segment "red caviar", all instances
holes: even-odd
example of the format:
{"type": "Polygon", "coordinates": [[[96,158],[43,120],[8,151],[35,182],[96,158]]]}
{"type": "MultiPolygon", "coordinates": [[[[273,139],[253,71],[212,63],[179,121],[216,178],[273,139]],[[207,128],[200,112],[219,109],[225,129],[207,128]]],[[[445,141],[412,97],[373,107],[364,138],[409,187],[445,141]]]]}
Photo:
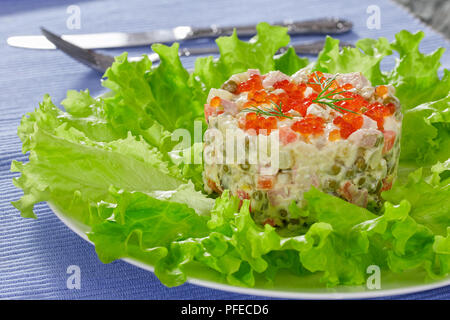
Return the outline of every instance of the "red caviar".
{"type": "Polygon", "coordinates": [[[266,102],[268,94],[267,93],[265,90],[260,90],[256,91],[250,91],[248,94],[248,99],[250,100],[254,100],[252,101],[262,103],[266,102]]]}
{"type": "Polygon", "coordinates": [[[312,84],[318,81],[320,78],[320,83],[324,83],[326,80],[327,79],[323,78],[323,73],[319,71],[315,71],[309,75],[308,81],[309,85],[314,91],[319,92],[321,91],[321,86],[318,84],[312,84]]]}
{"type": "Polygon", "coordinates": [[[354,88],[354,86],[349,83],[345,84],[341,87],[345,90],[350,90],[354,88]]]}
{"type": "Polygon", "coordinates": [[[278,94],[268,93],[264,90],[253,90],[248,92],[248,101],[244,104],[244,108],[249,108],[256,107],[262,104],[270,104],[274,103],[280,106],[283,113],[287,112],[290,110],[295,110],[304,116],[306,114],[306,110],[312,102],[315,97],[313,95],[308,99],[304,99],[304,92],[306,89],[306,84],[296,84],[283,79],[272,86],[276,89],[282,89],[285,91],[278,94]]]}
{"type": "Polygon", "coordinates": [[[255,113],[251,112],[252,113],[247,113],[242,129],[246,130],[255,130],[257,134],[262,133],[264,133],[263,129],[264,131],[265,129],[265,134],[270,134],[272,130],[277,129],[277,121],[275,117],[267,117],[259,116],[255,113]]]}
{"type": "Polygon", "coordinates": [[[362,116],[358,114],[351,113],[347,113],[342,116],[340,116],[336,117],[333,121],[334,124],[340,128],[340,136],[345,139],[349,136],[354,132],[362,127],[364,120],[362,116]]]}
{"type": "Polygon", "coordinates": [[[324,119],[320,117],[313,115],[309,114],[311,115],[308,115],[304,118],[296,122],[291,126],[292,130],[293,130],[307,136],[311,134],[315,135],[319,135],[323,134],[324,130],[324,119]]]}
{"type": "MultiPolygon", "coordinates": [[[[323,84],[328,81],[320,70],[309,74],[308,83],[297,83],[287,80],[282,80],[272,84],[275,90],[282,88],[281,92],[275,93],[265,90],[262,84],[264,77],[258,74],[252,74],[248,80],[240,83],[235,93],[248,92],[247,101],[243,107],[248,109],[265,105],[277,104],[283,114],[293,110],[305,118],[293,124],[291,129],[304,135],[319,135],[323,133],[324,123],[323,118],[306,115],[310,104],[317,103],[318,95],[322,90],[322,86],[316,82],[323,84]],[[305,97],[305,91],[309,86],[314,92],[305,97]]],[[[362,127],[363,121],[362,113],[376,121],[379,129],[383,130],[385,117],[393,114],[397,108],[392,102],[385,105],[378,102],[370,103],[361,95],[348,91],[355,87],[351,84],[347,83],[340,86],[334,79],[327,92],[335,90],[346,100],[333,102],[341,114],[332,122],[340,128],[330,133],[329,140],[334,141],[341,138],[345,139],[351,134],[362,127]]],[[[253,129],[259,134],[261,130],[265,129],[267,134],[277,128],[277,121],[286,120],[286,118],[275,115],[271,117],[264,117],[250,113],[241,121],[240,128],[247,130],[253,129]]],[[[388,93],[388,88],[384,86],[379,86],[374,89],[377,96],[385,97],[388,93]]],[[[213,107],[219,107],[221,103],[220,97],[214,97],[209,104],[213,107]]]]}
{"type": "Polygon", "coordinates": [[[384,117],[386,117],[394,113],[395,111],[395,107],[396,106],[391,103],[387,105],[386,106],[378,102],[371,103],[368,109],[364,114],[377,122],[378,127],[379,131],[384,129],[384,117]]]}
{"type": "Polygon", "coordinates": [[[263,89],[261,76],[257,74],[252,74],[254,75],[251,75],[249,80],[240,83],[237,88],[237,92],[235,93],[239,93],[251,91],[255,91],[263,89]]]}
{"type": "Polygon", "coordinates": [[[273,86],[276,89],[283,89],[287,94],[290,98],[302,99],[304,95],[305,94],[303,94],[306,88],[306,85],[302,83],[303,84],[297,84],[293,82],[289,82],[288,80],[283,80],[275,83],[273,86]]]}
{"type": "Polygon", "coordinates": [[[389,111],[389,115],[394,114],[396,110],[396,108],[395,104],[391,103],[387,103],[389,104],[384,105],[389,111]]]}
{"type": "MultiPolygon", "coordinates": [[[[257,107],[263,104],[269,104],[274,103],[281,107],[283,114],[292,110],[297,111],[300,115],[305,116],[308,108],[318,96],[318,94],[321,90],[321,85],[312,83],[318,81],[317,76],[323,84],[326,80],[323,76],[323,72],[317,71],[310,75],[309,80],[307,84],[303,83],[298,84],[287,80],[282,80],[273,84],[273,89],[282,89],[283,92],[276,94],[267,92],[262,85],[262,76],[254,74],[246,82],[239,83],[237,93],[248,92],[247,101],[244,105],[244,108],[250,108],[257,107]],[[304,95],[305,91],[308,87],[312,88],[315,92],[306,97],[304,95]]],[[[362,106],[367,106],[368,102],[364,98],[359,95],[348,92],[346,92],[346,98],[352,99],[347,101],[341,101],[342,106],[350,110],[358,112],[362,106]]],[[[339,91],[351,90],[354,87],[350,84],[344,84],[341,88],[334,79],[327,92],[337,89],[339,91]]]]}
{"type": "MultiPolygon", "coordinates": [[[[335,104],[339,107],[356,112],[360,112],[366,110],[367,110],[368,106],[369,106],[369,102],[360,95],[352,92],[343,92],[341,95],[345,98],[350,99],[336,102],[335,104]]],[[[349,112],[344,110],[343,110],[343,112],[349,112]]]]}

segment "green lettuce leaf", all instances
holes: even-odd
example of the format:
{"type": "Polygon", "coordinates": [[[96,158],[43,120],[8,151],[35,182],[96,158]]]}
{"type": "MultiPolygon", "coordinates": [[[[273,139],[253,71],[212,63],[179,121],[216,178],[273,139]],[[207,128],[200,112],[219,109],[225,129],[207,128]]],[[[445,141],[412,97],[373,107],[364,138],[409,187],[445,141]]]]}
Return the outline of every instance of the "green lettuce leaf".
{"type": "Polygon", "coordinates": [[[185,204],[194,209],[197,214],[206,216],[209,215],[214,205],[214,200],[206,197],[203,193],[195,190],[194,185],[192,181],[188,181],[188,183],[180,185],[176,189],[172,190],[164,191],[161,190],[148,192],[147,194],[159,200],[167,200],[167,201],[185,204]]]}
{"type": "Polygon", "coordinates": [[[248,42],[239,40],[235,31],[230,37],[220,37],[216,41],[220,51],[220,58],[216,61],[212,57],[198,58],[195,63],[195,69],[190,78],[190,84],[197,89],[196,97],[205,102],[210,88],[219,88],[231,75],[253,69],[259,69],[261,73],[266,73],[275,69],[275,64],[274,55],[280,48],[286,46],[289,42],[289,37],[287,33],[287,28],[276,26],[272,26],[266,23],[259,23],[257,26],[257,35],[248,42]]]}
{"type": "Polygon", "coordinates": [[[339,40],[327,36],[325,44],[323,49],[319,55],[313,69],[329,73],[338,73],[361,72],[373,85],[386,84],[385,77],[380,70],[380,63],[385,56],[393,54],[387,38],[379,38],[378,40],[370,39],[361,39],[356,42],[355,48],[344,47],[341,51],[339,47],[339,40]]]}
{"type": "Polygon", "coordinates": [[[425,103],[408,110],[404,114],[402,133],[401,156],[401,160],[412,161],[421,164],[433,164],[437,161],[445,161],[450,158],[450,94],[439,100],[425,103]]]}
{"type": "Polygon", "coordinates": [[[132,257],[151,262],[155,265],[155,272],[163,283],[169,286],[179,285],[185,282],[190,273],[189,265],[196,264],[204,265],[223,275],[223,280],[233,285],[254,286],[257,275],[262,275],[272,282],[279,269],[286,269],[297,274],[322,273],[321,281],[330,286],[341,284],[353,285],[364,283],[367,277],[367,267],[374,264],[398,272],[424,267],[432,278],[444,275],[448,272],[449,243],[445,236],[435,236],[431,230],[415,221],[410,215],[411,206],[406,199],[396,206],[386,202],[384,215],[378,217],[366,210],[350,204],[335,197],[313,189],[305,194],[309,204],[308,209],[318,219],[303,236],[282,237],[268,224],[263,228],[255,224],[248,209],[248,202],[244,201],[239,210],[239,198],[229,196],[228,190],[218,199],[208,220],[197,220],[194,229],[187,228],[177,234],[180,238],[170,236],[169,229],[175,229],[171,223],[186,216],[185,210],[174,211],[170,221],[161,213],[156,215],[155,199],[143,194],[118,194],[121,198],[108,220],[93,228],[89,238],[96,243],[97,252],[103,262],[122,257],[132,257]],[[207,237],[196,235],[196,227],[207,233],[207,237]],[[144,242],[144,231],[152,235],[152,239],[144,242]],[[135,220],[136,212],[142,212],[138,225],[135,220]],[[154,235],[161,229],[169,234],[162,236],[154,235]],[[318,206],[321,201],[331,206],[318,206]],[[127,250],[132,242],[134,250],[127,250]],[[167,242],[159,243],[160,238],[167,242]],[[108,239],[112,234],[115,239],[108,239]],[[157,223],[158,228],[152,228],[157,223]]]}
{"type": "Polygon", "coordinates": [[[391,46],[399,55],[395,68],[389,73],[387,78],[388,82],[396,88],[396,95],[400,100],[402,104],[402,110],[407,110],[423,103],[437,100],[446,97],[450,90],[450,74],[449,70],[444,70],[444,75],[441,80],[438,75],[438,70],[441,65],[439,60],[446,49],[440,48],[430,54],[422,54],[419,50],[419,45],[424,36],[422,31],[413,34],[405,30],[403,30],[396,34],[395,39],[391,46]]]}
{"type": "MultiPolygon", "coordinates": [[[[156,252],[160,258],[166,251],[165,247],[174,240],[182,240],[190,236],[198,237],[207,235],[208,231],[205,219],[200,216],[191,208],[186,205],[171,201],[159,200],[140,192],[128,192],[112,189],[111,193],[117,203],[111,211],[101,213],[102,217],[111,214],[105,221],[94,226],[88,235],[90,240],[96,244],[96,250],[101,261],[105,263],[128,256],[133,252],[128,250],[128,246],[138,246],[147,260],[149,254],[152,259],[156,252]]],[[[102,210],[105,206],[101,206],[98,210],[102,210]]]]}
{"type": "Polygon", "coordinates": [[[108,142],[100,142],[91,140],[81,131],[73,127],[59,117],[60,113],[53,105],[50,100],[46,99],[39,109],[29,116],[23,118],[19,133],[23,141],[23,152],[30,152],[28,163],[12,162],[11,170],[21,172],[22,175],[14,180],[15,185],[24,190],[24,196],[18,201],[13,203],[22,213],[26,217],[35,217],[32,210],[35,203],[43,201],[52,201],[66,209],[70,209],[74,195],[84,203],[84,207],[79,208],[80,219],[86,222],[87,217],[83,215],[83,210],[87,208],[86,203],[108,199],[108,190],[111,185],[121,188],[146,192],[156,190],[171,190],[182,184],[183,180],[177,168],[163,160],[162,154],[143,140],[130,135],[124,139],[119,139],[108,142]]]}
{"type": "Polygon", "coordinates": [[[307,58],[302,58],[297,55],[293,47],[289,47],[288,50],[274,59],[275,61],[275,69],[280,71],[288,75],[292,75],[299,70],[307,66],[309,62],[307,58]]]}
{"type": "Polygon", "coordinates": [[[392,203],[398,204],[403,200],[407,200],[411,205],[411,210],[410,215],[414,220],[430,229],[434,234],[444,236],[446,235],[448,226],[450,226],[450,201],[450,181],[441,181],[439,174],[445,170],[449,170],[449,160],[446,165],[437,165],[433,167],[433,174],[427,177],[424,176],[423,169],[421,168],[410,174],[406,183],[395,182],[392,189],[382,193],[383,198],[392,203]]]}

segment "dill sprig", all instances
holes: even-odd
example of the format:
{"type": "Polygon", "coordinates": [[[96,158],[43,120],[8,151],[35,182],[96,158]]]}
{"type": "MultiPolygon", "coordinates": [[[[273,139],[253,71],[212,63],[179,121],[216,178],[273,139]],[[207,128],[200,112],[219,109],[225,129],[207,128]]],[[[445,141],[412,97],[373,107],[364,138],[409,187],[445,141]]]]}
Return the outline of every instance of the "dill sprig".
{"type": "Polygon", "coordinates": [[[291,119],[294,117],[286,115],[282,110],[282,105],[281,101],[279,105],[272,101],[271,102],[273,106],[265,109],[256,107],[242,109],[244,110],[241,111],[246,112],[254,112],[259,115],[272,116],[283,117],[291,119]]]}
{"type": "Polygon", "coordinates": [[[338,88],[335,89],[329,92],[327,92],[331,86],[336,77],[330,78],[322,83],[323,76],[319,77],[316,72],[315,77],[316,82],[309,82],[308,84],[320,85],[321,91],[316,98],[311,101],[316,103],[325,105],[341,113],[344,111],[350,112],[356,114],[360,114],[356,112],[337,105],[336,106],[336,102],[348,100],[352,100],[354,98],[334,98],[332,97],[349,91],[346,90],[338,92],[338,88]]]}

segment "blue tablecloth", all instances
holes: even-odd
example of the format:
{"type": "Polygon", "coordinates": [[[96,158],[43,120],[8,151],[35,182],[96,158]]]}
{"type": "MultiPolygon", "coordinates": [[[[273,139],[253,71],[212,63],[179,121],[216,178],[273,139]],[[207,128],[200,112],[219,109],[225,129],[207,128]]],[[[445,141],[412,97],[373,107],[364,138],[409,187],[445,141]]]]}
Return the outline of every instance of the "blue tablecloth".
{"type": "MultiPolygon", "coordinates": [[[[44,26],[58,33],[124,31],[139,31],[183,25],[205,26],[211,24],[231,25],[254,23],[261,21],[275,22],[285,19],[307,19],[332,15],[350,19],[354,22],[354,32],[338,37],[344,40],[355,41],[359,38],[384,36],[393,41],[394,34],[402,29],[413,31],[423,30],[427,33],[421,49],[426,52],[430,52],[441,46],[450,49],[450,44],[442,37],[416,20],[401,8],[388,0],[378,1],[353,0],[349,1],[322,0],[306,1],[291,0],[283,1],[253,0],[190,1],[176,0],[79,1],[45,0],[3,0],[0,5],[0,220],[0,298],[55,299],[251,299],[257,297],[209,289],[189,284],[174,288],[167,288],[159,283],[154,274],[120,261],[105,265],[98,260],[93,247],[68,229],[51,211],[45,202],[36,206],[37,220],[23,219],[10,202],[21,197],[21,191],[13,186],[11,179],[18,175],[9,172],[11,160],[26,161],[26,156],[21,154],[21,144],[16,134],[16,129],[23,114],[33,110],[42,98],[43,94],[49,93],[57,103],[64,98],[67,89],[88,89],[95,95],[102,92],[99,74],[77,63],[58,51],[29,50],[7,47],[6,40],[7,36],[25,34],[39,34],[39,27],[44,26]],[[79,265],[82,275],[82,286],[80,290],[68,290],[66,286],[67,275],[66,270],[69,265],[79,265]],[[78,5],[81,10],[81,30],[68,30],[66,23],[68,17],[67,8],[73,4],[78,5]],[[366,23],[368,5],[379,5],[381,16],[381,29],[368,29],[366,23]]],[[[399,297],[406,299],[450,299],[450,286],[434,290],[399,297]]],[[[446,52],[442,60],[444,67],[450,68],[450,52],[446,52]]],[[[128,50],[133,54],[145,53],[148,48],[135,48],[128,50]]],[[[194,58],[183,58],[186,67],[192,67],[194,58]]],[[[294,41],[311,40],[318,37],[296,37],[294,41]]],[[[210,40],[197,40],[193,45],[201,44],[210,40]]],[[[113,54],[118,54],[123,50],[108,50],[113,54]]]]}

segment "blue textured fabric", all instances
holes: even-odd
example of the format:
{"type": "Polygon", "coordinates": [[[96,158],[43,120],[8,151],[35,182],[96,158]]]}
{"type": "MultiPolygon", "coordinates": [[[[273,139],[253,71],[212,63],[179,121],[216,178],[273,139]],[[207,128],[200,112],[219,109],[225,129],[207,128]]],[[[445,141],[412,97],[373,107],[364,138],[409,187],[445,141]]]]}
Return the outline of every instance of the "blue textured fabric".
{"type": "MultiPolygon", "coordinates": [[[[427,35],[420,48],[427,53],[441,46],[450,49],[450,44],[442,37],[413,18],[405,11],[388,0],[376,1],[381,10],[381,28],[372,30],[366,27],[367,9],[374,1],[351,0],[346,2],[333,0],[309,1],[288,0],[284,1],[252,0],[191,1],[173,0],[81,1],[43,0],[38,2],[31,0],[3,0],[0,5],[0,201],[0,298],[53,299],[252,299],[256,297],[210,289],[188,284],[175,288],[167,288],[159,283],[154,274],[120,261],[105,265],[99,262],[92,246],[80,238],[59,221],[45,203],[36,206],[37,220],[23,219],[10,202],[19,198],[22,192],[13,186],[11,179],[17,175],[9,172],[11,160],[26,161],[16,131],[22,115],[34,109],[45,93],[49,93],[57,103],[62,100],[67,89],[88,89],[95,95],[103,92],[99,74],[75,62],[58,51],[29,50],[7,47],[6,40],[7,36],[25,34],[39,34],[39,25],[60,33],[80,32],[139,31],[183,25],[205,26],[211,24],[231,25],[253,23],[261,21],[275,22],[285,19],[307,19],[331,15],[347,18],[354,22],[354,32],[338,37],[348,41],[355,41],[359,38],[384,36],[393,41],[394,34],[402,29],[413,31],[424,30],[427,35]],[[66,285],[66,270],[69,265],[78,265],[82,272],[82,286],[80,290],[67,290],[66,285]],[[69,15],[66,11],[68,6],[76,3],[81,9],[81,30],[67,30],[66,21],[69,15]]],[[[414,299],[450,299],[450,286],[434,290],[391,298],[414,299]]],[[[450,52],[446,52],[442,60],[445,67],[450,68],[450,52]]],[[[136,48],[129,50],[133,56],[146,52],[148,48],[136,48]]],[[[190,45],[212,44],[210,40],[191,41],[190,45]]],[[[183,58],[186,67],[192,67],[194,58],[183,58]]],[[[294,41],[311,40],[319,37],[294,37],[294,41]]],[[[106,50],[112,54],[119,54],[123,50],[106,50]]]]}

